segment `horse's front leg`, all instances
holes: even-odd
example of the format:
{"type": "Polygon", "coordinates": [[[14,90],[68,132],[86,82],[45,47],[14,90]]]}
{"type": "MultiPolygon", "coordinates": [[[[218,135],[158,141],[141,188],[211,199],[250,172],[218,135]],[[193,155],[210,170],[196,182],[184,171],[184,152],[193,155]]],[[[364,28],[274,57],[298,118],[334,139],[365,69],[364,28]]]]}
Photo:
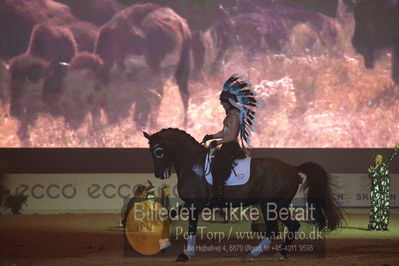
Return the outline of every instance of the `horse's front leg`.
{"type": "Polygon", "coordinates": [[[268,207],[267,202],[263,202],[259,204],[263,215],[266,227],[266,232],[265,236],[257,246],[253,249],[249,255],[249,259],[255,258],[259,256],[263,253],[263,251],[268,249],[268,248],[272,242],[272,240],[278,231],[277,220],[268,220],[267,217],[269,217],[268,212],[268,207]]]}
{"type": "Polygon", "coordinates": [[[188,260],[195,255],[196,234],[199,215],[203,209],[195,205],[192,205],[193,212],[190,212],[189,219],[189,228],[188,233],[187,246],[185,250],[177,256],[176,262],[184,262],[188,260]]]}

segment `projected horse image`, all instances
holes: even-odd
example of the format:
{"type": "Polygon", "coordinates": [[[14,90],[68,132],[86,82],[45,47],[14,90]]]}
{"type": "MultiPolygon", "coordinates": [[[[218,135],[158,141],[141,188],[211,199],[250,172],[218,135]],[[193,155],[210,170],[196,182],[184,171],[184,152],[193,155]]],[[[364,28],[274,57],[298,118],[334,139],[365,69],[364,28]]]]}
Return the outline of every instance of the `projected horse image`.
{"type": "Polygon", "coordinates": [[[169,127],[180,127],[195,136],[216,130],[218,116],[212,110],[223,113],[215,96],[219,91],[220,81],[229,73],[243,73],[256,89],[260,103],[257,132],[253,139],[253,146],[257,148],[386,148],[397,142],[396,136],[399,112],[397,107],[399,71],[398,26],[398,0],[347,0],[343,1],[291,0],[217,0],[213,1],[141,0],[6,0],[0,2],[0,24],[8,27],[0,27],[0,61],[4,62],[0,79],[0,147],[146,147],[142,132],[169,127]]]}
{"type": "MultiPolygon", "coordinates": [[[[225,195],[230,195],[224,200],[233,206],[240,206],[259,205],[264,217],[267,217],[267,206],[271,203],[276,205],[278,210],[288,207],[296,193],[300,182],[299,171],[307,175],[306,185],[308,189],[307,202],[315,207],[314,224],[319,230],[331,231],[339,228],[342,220],[342,211],[331,194],[330,176],[320,165],[310,162],[304,163],[298,166],[293,166],[274,158],[252,158],[249,181],[243,185],[225,187],[225,195]]],[[[178,179],[177,189],[180,197],[185,202],[184,206],[194,207],[193,215],[189,216],[189,228],[188,247],[195,247],[195,237],[197,228],[198,216],[205,207],[212,207],[209,202],[211,186],[207,182],[203,174],[199,173],[198,169],[204,169],[205,156],[208,150],[183,130],[168,128],[151,135],[144,131],[144,135],[149,141],[150,149],[153,159],[155,176],[162,179],[169,178],[171,174],[171,167],[174,166],[178,179]]],[[[295,233],[301,224],[292,217],[281,221],[289,230],[282,245],[282,249],[275,255],[285,259],[288,252],[288,246],[292,244],[295,239],[295,233]]],[[[258,257],[266,247],[271,244],[271,236],[278,232],[277,220],[264,220],[267,228],[266,236],[257,247],[251,252],[250,257],[258,257]]],[[[190,252],[185,251],[178,256],[177,261],[185,261],[194,255],[194,251],[190,252]]]]}
{"type": "Polygon", "coordinates": [[[353,9],[355,25],[352,41],[353,46],[357,52],[363,56],[364,60],[364,64],[366,68],[370,69],[374,68],[376,62],[382,51],[386,50],[387,48],[392,50],[391,74],[393,81],[397,84],[399,84],[399,34],[397,28],[399,24],[399,2],[387,0],[379,1],[361,0],[357,1],[351,0],[353,1],[346,1],[347,5],[353,9]]]}
{"type": "MultiPolygon", "coordinates": [[[[185,19],[181,17],[169,8],[165,8],[155,4],[146,4],[142,5],[134,5],[124,9],[116,14],[111,20],[101,27],[100,33],[96,43],[95,54],[99,55],[104,61],[104,72],[109,81],[111,78],[111,69],[115,63],[119,71],[126,71],[125,60],[128,55],[145,56],[145,63],[151,71],[151,75],[146,79],[160,80],[159,85],[153,87],[154,93],[162,99],[163,93],[163,80],[162,76],[165,72],[166,64],[174,67],[174,75],[183,102],[186,125],[189,95],[188,85],[190,62],[190,52],[191,32],[185,19]],[[166,56],[176,54],[173,64],[167,60],[166,56]]],[[[137,123],[144,126],[149,118],[148,115],[150,112],[157,113],[160,102],[154,103],[146,99],[149,97],[143,97],[137,102],[140,108],[136,108],[134,118],[137,123]]],[[[143,84],[137,85],[142,90],[143,84]]],[[[113,79],[122,79],[119,76],[113,79]]]]}

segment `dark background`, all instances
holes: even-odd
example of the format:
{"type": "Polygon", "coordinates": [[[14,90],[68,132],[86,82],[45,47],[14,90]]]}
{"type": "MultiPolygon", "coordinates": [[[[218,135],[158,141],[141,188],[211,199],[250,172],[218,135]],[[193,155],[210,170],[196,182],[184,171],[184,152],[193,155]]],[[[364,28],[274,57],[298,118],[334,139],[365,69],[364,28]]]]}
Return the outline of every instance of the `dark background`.
{"type": "MultiPolygon", "coordinates": [[[[5,160],[9,166],[8,173],[146,173],[153,172],[152,162],[152,158],[148,149],[140,148],[102,148],[98,149],[94,148],[4,148],[0,150],[0,160],[5,160]]],[[[386,160],[394,149],[327,149],[323,148],[311,149],[290,148],[278,149],[274,149],[260,148],[251,150],[252,157],[273,157],[281,159],[291,164],[298,165],[310,161],[318,163],[324,167],[328,172],[335,173],[367,173],[367,168],[372,162],[375,154],[381,153],[386,160]]],[[[399,167],[398,158],[395,158],[390,167],[391,173],[399,173],[399,167]]]]}

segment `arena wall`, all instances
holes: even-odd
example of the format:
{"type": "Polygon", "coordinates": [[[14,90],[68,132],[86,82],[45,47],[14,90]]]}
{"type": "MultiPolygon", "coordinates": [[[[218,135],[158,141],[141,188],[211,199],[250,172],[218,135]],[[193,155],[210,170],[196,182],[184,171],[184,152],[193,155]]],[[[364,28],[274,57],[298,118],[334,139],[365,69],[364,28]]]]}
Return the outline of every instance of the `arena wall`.
{"type": "MultiPolygon", "coordinates": [[[[162,180],[155,178],[152,173],[131,174],[111,173],[102,174],[98,173],[86,174],[50,174],[9,174],[7,180],[7,185],[10,189],[11,193],[22,193],[28,195],[27,206],[24,206],[23,213],[44,213],[48,214],[53,213],[115,213],[120,212],[133,194],[137,185],[140,184],[148,185],[147,180],[150,180],[158,189],[158,193],[162,185],[166,184],[170,186],[172,195],[171,198],[178,199],[178,195],[176,187],[177,183],[177,178],[174,173],[168,180],[162,180]]],[[[370,205],[370,180],[366,174],[358,174],[336,173],[333,179],[335,185],[333,189],[334,196],[349,213],[358,212],[368,212],[370,205]]],[[[399,174],[391,174],[391,208],[399,210],[399,174]]],[[[304,197],[304,190],[301,185],[296,196],[299,203],[304,197]]]]}
{"type": "MultiPolygon", "coordinates": [[[[10,189],[11,193],[23,192],[29,195],[27,205],[23,209],[23,213],[56,213],[79,212],[119,212],[125,203],[132,194],[137,184],[146,184],[148,179],[158,188],[163,184],[167,184],[174,188],[178,180],[175,175],[166,181],[155,178],[153,174],[152,159],[148,149],[64,149],[50,148],[48,149],[0,149],[0,159],[6,161],[8,165],[7,173],[7,184],[10,189]]],[[[320,164],[329,172],[333,174],[336,185],[333,190],[337,199],[349,212],[360,211],[367,212],[370,204],[370,181],[367,175],[367,169],[375,154],[380,153],[387,158],[394,149],[255,149],[251,151],[252,157],[272,157],[279,158],[294,165],[298,165],[305,162],[312,161],[320,164]]],[[[399,210],[399,165],[397,157],[391,164],[391,205],[393,209],[399,210]]],[[[171,197],[177,197],[177,191],[173,188],[171,197]]],[[[300,188],[297,194],[299,198],[303,197],[303,192],[300,188]]]]}

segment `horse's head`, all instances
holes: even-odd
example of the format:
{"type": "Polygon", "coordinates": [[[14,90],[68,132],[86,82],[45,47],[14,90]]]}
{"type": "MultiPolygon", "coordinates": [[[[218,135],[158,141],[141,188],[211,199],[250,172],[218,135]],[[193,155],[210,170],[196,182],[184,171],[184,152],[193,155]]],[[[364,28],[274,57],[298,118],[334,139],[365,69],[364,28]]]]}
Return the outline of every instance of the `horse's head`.
{"type": "Polygon", "coordinates": [[[199,143],[194,138],[184,131],[176,128],[167,128],[151,135],[143,131],[144,136],[149,140],[151,154],[153,158],[155,175],[158,178],[164,179],[170,177],[172,165],[177,166],[176,172],[180,167],[184,166],[188,159],[198,156],[199,153],[206,151],[206,148],[199,143]]]}
{"type": "Polygon", "coordinates": [[[168,152],[168,148],[166,143],[162,139],[158,134],[150,135],[143,131],[144,136],[149,140],[150,150],[153,158],[154,166],[154,172],[156,177],[162,179],[166,179],[170,177],[172,164],[171,156],[168,152]]]}

